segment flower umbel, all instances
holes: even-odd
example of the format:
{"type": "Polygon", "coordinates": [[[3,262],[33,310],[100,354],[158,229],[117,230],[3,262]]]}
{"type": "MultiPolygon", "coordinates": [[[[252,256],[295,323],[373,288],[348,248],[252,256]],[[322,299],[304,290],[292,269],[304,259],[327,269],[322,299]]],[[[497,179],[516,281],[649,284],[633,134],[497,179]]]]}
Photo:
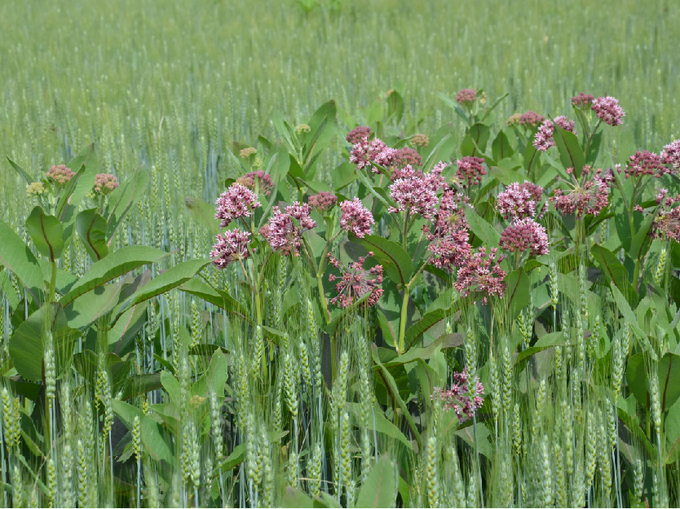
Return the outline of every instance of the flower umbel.
{"type": "Polygon", "coordinates": [[[370,211],[365,208],[359,198],[355,197],[352,201],[346,200],[339,205],[342,212],[340,223],[342,229],[352,233],[361,239],[372,233],[372,227],[374,224],[374,219],[370,211]]]}
{"type": "Polygon", "coordinates": [[[658,178],[671,171],[663,165],[662,158],[657,154],[647,151],[637,151],[634,155],[630,156],[629,161],[625,169],[626,178],[634,177],[651,176],[658,178]]]}
{"type": "Polygon", "coordinates": [[[274,251],[280,251],[285,255],[292,254],[299,257],[301,244],[302,235],[305,231],[313,229],[317,226],[316,222],[309,216],[310,212],[310,208],[308,204],[302,204],[296,202],[286,208],[284,213],[276,206],[273,207],[271,216],[268,223],[263,226],[260,231],[274,251]]]}
{"type": "Polygon", "coordinates": [[[678,139],[665,146],[660,154],[661,159],[664,164],[671,166],[673,173],[677,174],[680,169],[680,139],[678,139]]]}
{"type": "Polygon", "coordinates": [[[389,211],[394,213],[401,212],[407,212],[407,214],[419,214],[426,218],[431,218],[434,214],[439,201],[436,193],[444,186],[444,180],[441,174],[447,163],[440,162],[428,173],[424,173],[420,170],[416,171],[409,165],[402,170],[396,170],[393,176],[400,176],[389,186],[390,196],[395,203],[397,207],[390,207],[389,211]]]}
{"type": "MultiPolygon", "coordinates": [[[[471,253],[471,247],[469,241],[468,223],[463,208],[467,200],[465,196],[450,189],[446,189],[441,199],[434,223],[435,227],[433,233],[428,233],[427,237],[430,242],[428,249],[433,255],[432,264],[438,268],[447,269],[460,266],[467,260],[471,253]]],[[[429,226],[425,226],[426,230],[429,230],[429,226]]]]}
{"type": "Polygon", "coordinates": [[[251,253],[248,247],[249,241],[250,233],[237,228],[216,236],[216,241],[210,254],[213,264],[219,268],[223,269],[232,262],[249,258],[251,253]]]}
{"type": "Polygon", "coordinates": [[[549,253],[549,245],[547,233],[545,228],[531,218],[526,218],[517,220],[512,223],[503,231],[499,244],[500,247],[510,252],[516,252],[523,253],[528,250],[531,256],[537,256],[549,253]]]}
{"type": "MultiPolygon", "coordinates": [[[[346,267],[339,262],[330,252],[327,256],[330,264],[340,271],[341,275],[338,282],[335,286],[338,295],[330,300],[331,303],[339,306],[345,308],[361,298],[365,295],[370,293],[366,300],[362,303],[362,307],[367,307],[374,306],[378,301],[383,292],[382,286],[383,276],[383,269],[381,265],[377,265],[367,270],[363,268],[365,261],[365,257],[359,257],[357,260],[346,267]]],[[[333,282],[338,279],[335,275],[329,274],[329,281],[333,282]]],[[[373,256],[373,252],[369,252],[367,256],[373,256]]]]}
{"type": "Polygon", "coordinates": [[[591,95],[581,92],[576,96],[572,97],[571,101],[572,105],[578,108],[586,110],[590,108],[595,98],[591,95]]]}
{"type": "Polygon", "coordinates": [[[484,386],[479,382],[478,377],[471,378],[467,372],[467,368],[461,373],[453,372],[453,383],[450,389],[444,390],[439,387],[435,387],[431,399],[438,399],[442,401],[444,410],[454,410],[460,422],[464,422],[472,418],[475,413],[482,407],[483,403],[484,386]]]}
{"type": "Polygon", "coordinates": [[[227,227],[232,220],[242,217],[250,217],[253,209],[261,206],[256,195],[248,188],[240,184],[234,183],[216,200],[216,211],[215,218],[221,220],[220,227],[227,227]]]}
{"type": "Polygon", "coordinates": [[[466,156],[461,159],[456,161],[458,168],[456,175],[460,180],[464,182],[463,187],[465,188],[474,185],[478,185],[487,173],[484,167],[484,159],[482,158],[471,156],[466,156]]]}
{"type": "Polygon", "coordinates": [[[680,243],[680,205],[680,195],[673,197],[667,196],[668,191],[662,188],[657,196],[657,203],[659,206],[653,222],[653,237],[661,240],[670,239],[680,243]]]}
{"type": "Polygon", "coordinates": [[[54,165],[46,172],[46,176],[55,183],[59,186],[63,186],[75,176],[75,173],[69,168],[62,164],[63,165],[54,165]]]}
{"type": "Polygon", "coordinates": [[[259,192],[268,196],[271,195],[271,191],[273,187],[273,183],[270,175],[261,170],[247,173],[246,175],[239,177],[235,182],[254,191],[257,187],[259,192]]]}
{"type": "Polygon", "coordinates": [[[611,183],[613,179],[612,171],[603,172],[600,168],[593,172],[587,164],[583,169],[580,181],[574,176],[571,168],[567,169],[572,181],[564,181],[571,189],[566,193],[561,189],[556,189],[550,200],[557,211],[564,215],[575,214],[579,218],[585,215],[597,215],[607,206],[611,183]]]}
{"type": "Polygon", "coordinates": [[[526,180],[523,184],[515,183],[509,184],[505,191],[498,195],[496,203],[496,208],[501,215],[505,218],[514,220],[528,217],[535,218],[537,204],[541,199],[543,192],[543,188],[526,180]]]}
{"type": "Polygon", "coordinates": [[[320,212],[324,212],[324,211],[333,207],[337,202],[337,197],[331,193],[322,191],[315,195],[309,196],[308,202],[310,207],[320,212]]]}
{"type": "Polygon", "coordinates": [[[540,126],[534,138],[533,144],[536,149],[544,152],[556,145],[553,137],[555,128],[556,125],[567,131],[577,134],[574,121],[570,120],[564,116],[559,116],[554,119],[554,122],[548,119],[540,126]]]}
{"type": "Polygon", "coordinates": [[[118,187],[119,187],[118,179],[114,175],[110,174],[96,174],[95,179],[94,187],[93,189],[95,193],[105,195],[110,193],[118,187]]]}
{"type": "Polygon", "coordinates": [[[487,254],[487,246],[481,246],[479,250],[468,258],[458,271],[457,280],[454,286],[461,294],[462,296],[466,296],[473,292],[480,292],[484,294],[484,303],[488,296],[496,296],[503,297],[505,290],[505,284],[504,279],[507,273],[500,267],[500,263],[503,259],[502,255],[497,257],[497,248],[491,248],[487,254]]]}
{"type": "Polygon", "coordinates": [[[615,126],[623,124],[622,119],[626,114],[619,104],[617,99],[613,97],[607,96],[597,98],[592,101],[591,109],[596,112],[599,119],[611,126],[615,126]]]}
{"type": "Polygon", "coordinates": [[[461,89],[457,94],[455,99],[459,104],[470,107],[476,100],[476,93],[474,89],[461,89]]]}

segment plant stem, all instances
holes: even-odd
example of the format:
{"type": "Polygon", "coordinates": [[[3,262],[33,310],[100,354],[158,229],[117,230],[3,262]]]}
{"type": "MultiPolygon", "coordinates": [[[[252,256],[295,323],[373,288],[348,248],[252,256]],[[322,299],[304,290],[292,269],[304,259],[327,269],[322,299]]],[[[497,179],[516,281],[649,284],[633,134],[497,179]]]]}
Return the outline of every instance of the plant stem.
{"type": "Polygon", "coordinates": [[[405,286],[400,318],[400,330],[397,348],[397,352],[401,354],[404,350],[404,344],[407,315],[408,303],[409,299],[410,283],[405,286]]]}

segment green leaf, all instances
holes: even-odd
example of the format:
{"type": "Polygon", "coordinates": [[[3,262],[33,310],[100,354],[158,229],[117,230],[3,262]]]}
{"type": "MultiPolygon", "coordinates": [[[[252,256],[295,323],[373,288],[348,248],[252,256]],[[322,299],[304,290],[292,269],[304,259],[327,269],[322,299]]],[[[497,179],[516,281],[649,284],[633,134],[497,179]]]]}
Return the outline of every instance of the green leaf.
{"type": "Polygon", "coordinates": [[[573,168],[575,177],[580,178],[583,167],[585,163],[585,156],[576,136],[572,133],[563,129],[557,125],[555,127],[553,137],[559,151],[561,161],[565,168],[573,168]]]}
{"type": "Polygon", "coordinates": [[[75,329],[81,329],[91,324],[99,318],[109,312],[117,304],[121,288],[121,283],[111,283],[106,285],[102,285],[86,295],[73,301],[65,310],[69,326],[75,329]]]}
{"type": "Polygon", "coordinates": [[[507,303],[507,307],[508,315],[507,319],[509,322],[515,319],[519,314],[521,310],[527,306],[530,302],[531,285],[528,277],[521,267],[507,275],[505,280],[506,286],[505,299],[507,303]]]}
{"type": "Polygon", "coordinates": [[[359,493],[355,507],[361,508],[394,507],[396,502],[397,484],[396,486],[397,475],[395,467],[389,456],[385,455],[380,458],[376,464],[372,466],[369,474],[359,493]]]}
{"type": "Polygon", "coordinates": [[[171,464],[174,460],[174,456],[170,445],[165,437],[159,424],[143,413],[141,409],[127,403],[113,399],[111,401],[112,409],[131,432],[134,424],[135,416],[139,418],[141,431],[141,438],[144,448],[144,452],[156,461],[166,461],[171,464]]]}
{"type": "Polygon", "coordinates": [[[247,450],[245,444],[238,444],[232,451],[229,455],[220,466],[221,471],[226,471],[230,470],[244,461],[246,456],[247,450]]]}
{"type": "Polygon", "coordinates": [[[4,222],[0,220],[0,261],[1,264],[16,275],[31,295],[34,301],[39,305],[42,294],[43,282],[42,272],[39,263],[29,248],[19,236],[4,222]]]}
{"type": "Polygon", "coordinates": [[[481,240],[483,244],[490,248],[493,247],[497,247],[500,240],[500,233],[496,230],[471,207],[465,207],[465,214],[471,231],[481,240]]]}
{"type": "Polygon", "coordinates": [[[659,389],[661,393],[661,402],[662,412],[673,406],[680,396],[680,356],[673,353],[666,353],[660,360],[657,367],[658,380],[659,384],[659,389]]]}
{"type": "Polygon", "coordinates": [[[527,145],[524,151],[523,156],[523,163],[524,167],[528,173],[537,166],[538,161],[540,153],[536,149],[531,141],[527,145]]]}
{"type": "Polygon", "coordinates": [[[514,154],[514,150],[510,144],[509,140],[507,136],[502,129],[498,134],[494,140],[492,144],[492,151],[493,157],[496,162],[500,162],[501,160],[509,157],[514,154]]]}
{"type": "Polygon", "coordinates": [[[472,294],[452,302],[450,306],[446,308],[435,309],[424,315],[419,321],[415,323],[406,331],[404,340],[406,352],[408,352],[412,345],[427,331],[442,320],[450,316],[479,299],[479,295],[472,294]]]}
{"type": "Polygon", "coordinates": [[[524,368],[530,357],[537,353],[563,344],[565,342],[561,331],[557,331],[543,336],[534,346],[527,348],[518,354],[515,360],[514,368],[516,372],[521,372],[524,368]]]}
{"type": "Polygon", "coordinates": [[[349,162],[344,162],[331,171],[331,179],[335,192],[339,191],[356,180],[356,166],[349,162]]]}
{"type": "Polygon", "coordinates": [[[8,157],[6,157],[8,161],[10,164],[21,177],[25,180],[28,185],[29,185],[34,182],[33,181],[32,177],[16,163],[11,159],[8,157]]]}
{"type": "Polygon", "coordinates": [[[630,249],[630,255],[632,259],[641,259],[645,256],[652,244],[653,237],[649,234],[653,224],[655,217],[651,215],[645,219],[645,220],[635,234],[631,242],[630,249]]]}
{"type": "Polygon", "coordinates": [[[217,349],[213,355],[209,367],[205,372],[193,385],[191,389],[191,394],[202,397],[209,397],[211,393],[217,394],[218,398],[222,398],[224,394],[224,389],[228,375],[228,364],[224,353],[221,349],[217,349]]]}
{"type": "Polygon", "coordinates": [[[490,136],[490,127],[481,123],[477,123],[468,128],[468,129],[460,147],[461,155],[464,156],[475,156],[480,157],[485,150],[490,136]]]}
{"type": "Polygon", "coordinates": [[[148,182],[148,173],[140,167],[124,185],[117,188],[109,197],[107,209],[108,224],[107,233],[109,244],[124,217],[135,204],[145,195],[148,182]]]}
{"type": "Polygon", "coordinates": [[[82,295],[112,280],[144,265],[156,262],[164,258],[168,254],[158,249],[142,246],[128,246],[115,251],[105,258],[93,264],[90,269],[71,289],[68,293],[61,298],[60,303],[65,307],[82,295]]]}
{"type": "Polygon", "coordinates": [[[60,258],[63,252],[64,244],[62,237],[63,233],[63,226],[56,217],[46,214],[40,206],[36,206],[26,220],[26,228],[37,249],[43,256],[47,257],[50,261],[54,261],[60,258]]]}
{"type": "Polygon", "coordinates": [[[600,131],[593,135],[589,148],[588,146],[588,152],[586,155],[585,164],[593,166],[596,163],[599,152],[604,131],[600,131]]]}
{"type": "Polygon", "coordinates": [[[388,240],[376,235],[368,235],[362,239],[351,234],[351,240],[364,246],[370,251],[374,252],[374,256],[382,262],[385,270],[388,274],[391,269],[396,269],[396,274],[400,283],[405,286],[409,282],[414,270],[413,263],[411,258],[398,243],[388,240]]]}
{"type": "Polygon", "coordinates": [[[43,373],[43,362],[45,347],[45,339],[47,331],[51,332],[56,362],[57,376],[71,363],[76,338],[80,335],[80,332],[70,327],[63,311],[58,304],[51,304],[49,312],[46,312],[47,305],[42,307],[30,315],[16,330],[10,339],[9,350],[15,368],[20,375],[29,380],[41,380],[43,373]]]}
{"type": "Polygon", "coordinates": [[[599,245],[594,245],[591,251],[597,264],[602,270],[610,282],[614,283],[625,296],[627,301],[632,304],[635,300],[635,292],[628,280],[628,273],[626,269],[611,251],[599,245]]]}
{"type": "Polygon", "coordinates": [[[628,302],[618,288],[613,283],[610,287],[612,295],[617,306],[623,317],[630,326],[638,339],[641,346],[653,360],[657,360],[658,358],[652,347],[646,334],[641,329],[637,319],[628,302]]]}
{"type": "Polygon", "coordinates": [[[313,499],[302,490],[287,486],[281,501],[281,507],[288,508],[311,508],[315,507],[313,499]]]}
{"type": "Polygon", "coordinates": [[[197,198],[189,197],[185,197],[185,203],[186,207],[192,220],[196,222],[198,226],[200,226],[210,231],[212,235],[217,235],[221,231],[215,218],[215,207],[197,198]]]}
{"type": "Polygon", "coordinates": [[[180,290],[200,298],[240,318],[252,323],[249,312],[237,301],[227,293],[213,288],[209,285],[197,278],[191,278],[180,287],[180,290]]]}
{"type": "Polygon", "coordinates": [[[652,445],[644,432],[639,425],[637,421],[621,408],[617,408],[619,418],[623,423],[644,447],[652,463],[658,458],[656,447],[652,445]]]}
{"type": "Polygon", "coordinates": [[[107,227],[107,223],[105,218],[99,214],[97,208],[81,211],[77,216],[76,221],[76,229],[81,238],[88,253],[92,260],[96,262],[107,256],[109,252],[106,235],[107,227]]]}

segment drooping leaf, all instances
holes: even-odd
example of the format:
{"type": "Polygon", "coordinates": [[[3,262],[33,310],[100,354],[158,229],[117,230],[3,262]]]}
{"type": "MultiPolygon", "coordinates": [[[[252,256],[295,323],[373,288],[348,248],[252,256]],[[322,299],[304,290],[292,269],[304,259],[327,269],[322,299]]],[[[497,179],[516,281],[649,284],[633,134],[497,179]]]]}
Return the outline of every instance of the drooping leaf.
{"type": "Polygon", "coordinates": [[[213,288],[209,285],[197,278],[191,278],[182,285],[179,289],[185,292],[200,298],[240,318],[252,323],[249,312],[235,299],[225,292],[213,288]]]}
{"type": "Polygon", "coordinates": [[[361,239],[351,234],[351,240],[362,245],[375,254],[373,255],[383,263],[383,267],[388,274],[394,269],[399,281],[402,285],[406,285],[410,280],[413,274],[414,269],[412,260],[408,253],[397,242],[391,241],[376,235],[368,235],[361,239]]]}
{"type": "Polygon", "coordinates": [[[468,128],[467,132],[461,144],[460,149],[462,156],[472,156],[481,157],[486,148],[490,135],[490,127],[481,123],[477,123],[468,128]]]}
{"type": "Polygon", "coordinates": [[[662,412],[674,405],[680,396],[680,356],[673,353],[666,353],[658,362],[657,370],[660,394],[661,398],[661,404],[662,412]]]}
{"type": "Polygon", "coordinates": [[[0,262],[3,266],[15,274],[31,295],[34,301],[39,304],[42,295],[43,283],[42,272],[39,264],[36,258],[29,248],[19,236],[4,221],[0,220],[0,262]]]}
{"type": "Polygon", "coordinates": [[[34,244],[40,253],[51,261],[55,261],[61,257],[64,246],[64,242],[62,238],[63,232],[63,226],[56,217],[46,214],[40,206],[36,206],[26,220],[26,228],[34,244]]]}
{"type": "Polygon", "coordinates": [[[13,168],[25,181],[29,186],[32,182],[33,184],[33,179],[27,172],[11,159],[8,157],[6,157],[8,161],[13,168]]]}
{"type": "Polygon", "coordinates": [[[85,248],[91,258],[94,262],[98,261],[108,255],[109,251],[106,235],[107,225],[106,219],[98,213],[98,209],[94,208],[82,211],[76,216],[76,229],[83,242],[85,248]]]}
{"type": "Polygon", "coordinates": [[[355,507],[361,508],[394,507],[396,502],[397,487],[396,482],[397,477],[395,467],[389,456],[385,455],[380,458],[376,464],[372,466],[369,474],[359,493],[355,507]]]}

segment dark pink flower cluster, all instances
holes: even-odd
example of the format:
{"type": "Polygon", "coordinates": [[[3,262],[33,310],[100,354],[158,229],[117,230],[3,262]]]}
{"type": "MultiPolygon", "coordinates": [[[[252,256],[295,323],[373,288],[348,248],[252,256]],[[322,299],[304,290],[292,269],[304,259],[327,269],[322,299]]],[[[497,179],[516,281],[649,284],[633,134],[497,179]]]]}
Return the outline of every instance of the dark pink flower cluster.
{"type": "Polygon", "coordinates": [[[216,236],[216,242],[210,254],[213,264],[219,268],[223,269],[232,262],[249,258],[251,253],[248,247],[249,241],[250,233],[237,228],[216,236]]]}
{"type": "Polygon", "coordinates": [[[463,187],[465,188],[469,186],[478,185],[487,173],[484,167],[484,159],[482,158],[471,156],[466,156],[461,159],[456,161],[458,168],[456,175],[461,181],[464,181],[463,187]]]}
{"type": "Polygon", "coordinates": [[[265,238],[274,251],[280,251],[285,255],[292,254],[299,257],[302,235],[305,231],[313,229],[317,226],[316,222],[310,217],[310,208],[308,204],[302,204],[296,202],[286,208],[284,213],[276,206],[273,207],[272,214],[267,224],[260,228],[260,232],[265,238]]]}
{"type": "Polygon", "coordinates": [[[444,390],[439,387],[434,388],[431,400],[439,399],[443,404],[444,410],[453,410],[461,423],[472,418],[475,413],[483,406],[483,400],[484,388],[476,376],[471,380],[466,368],[462,373],[453,372],[453,383],[450,389],[444,390]]]}
{"type": "Polygon", "coordinates": [[[651,176],[658,178],[671,171],[663,165],[661,156],[648,151],[637,151],[634,155],[630,156],[629,161],[625,169],[626,178],[634,177],[651,176]]]}
{"type": "Polygon", "coordinates": [[[581,92],[576,96],[572,97],[571,101],[572,105],[576,107],[584,110],[590,108],[595,98],[591,95],[581,92]]]}
{"type": "Polygon", "coordinates": [[[680,139],[678,139],[665,146],[660,154],[661,159],[664,164],[669,165],[672,169],[673,173],[677,173],[680,169],[680,139]]]}
{"type": "Polygon", "coordinates": [[[565,193],[562,189],[556,189],[550,200],[557,211],[564,215],[576,214],[577,218],[586,215],[598,215],[607,205],[613,176],[610,171],[604,172],[599,168],[593,173],[590,166],[585,166],[582,171],[582,175],[580,183],[574,176],[572,172],[567,169],[572,178],[572,183],[567,182],[571,190],[565,193]]]}
{"type": "Polygon", "coordinates": [[[474,89],[461,89],[456,95],[455,99],[459,104],[467,106],[471,106],[476,100],[476,93],[474,89]]]}
{"type": "Polygon", "coordinates": [[[653,222],[653,234],[654,238],[665,240],[670,239],[680,243],[680,205],[680,195],[673,197],[667,196],[669,192],[665,189],[661,189],[656,197],[659,207],[653,222]]]}
{"type": "Polygon", "coordinates": [[[556,125],[567,131],[577,134],[574,121],[570,120],[564,116],[559,116],[554,119],[554,122],[548,119],[540,126],[534,138],[533,144],[536,149],[544,152],[556,145],[553,137],[555,128],[556,125]]]}
{"type": "Polygon", "coordinates": [[[346,141],[353,145],[359,143],[365,139],[369,139],[372,134],[372,132],[370,128],[366,126],[358,126],[349,132],[346,137],[346,141]]]}
{"type": "MultiPolygon", "coordinates": [[[[387,146],[382,140],[376,138],[371,141],[366,137],[354,144],[350,154],[350,162],[357,165],[360,170],[372,165],[373,163],[384,167],[388,167],[393,163],[396,150],[387,146]]],[[[372,167],[374,174],[379,172],[378,168],[372,167]]]]}
{"type": "Polygon", "coordinates": [[[523,184],[513,183],[508,186],[505,191],[498,195],[496,203],[496,210],[506,219],[510,219],[514,220],[529,217],[533,218],[536,214],[536,207],[543,194],[543,188],[526,180],[523,184]]]}
{"type": "MultiPolygon", "coordinates": [[[[451,189],[446,189],[441,199],[434,223],[435,227],[432,233],[428,232],[427,237],[430,242],[428,249],[433,255],[432,264],[439,268],[448,269],[461,266],[471,254],[471,247],[469,243],[469,233],[467,220],[463,209],[468,199],[460,193],[456,193],[451,189]]],[[[426,232],[430,226],[425,226],[426,232]]]]}
{"type": "Polygon", "coordinates": [[[261,206],[256,195],[249,189],[242,185],[234,183],[224,192],[220,196],[216,202],[216,211],[215,218],[221,220],[220,227],[227,227],[232,220],[242,217],[250,217],[253,209],[261,206]]]}
{"type": "Polygon", "coordinates": [[[527,218],[515,220],[502,232],[499,246],[507,251],[523,253],[529,249],[531,256],[536,256],[548,254],[549,250],[549,244],[546,229],[531,218],[527,218]]]}
{"type": "Polygon", "coordinates": [[[324,211],[333,207],[337,202],[337,196],[329,192],[325,192],[321,191],[316,195],[310,196],[308,202],[310,206],[320,212],[324,212],[324,211]]]}
{"type": "Polygon", "coordinates": [[[46,172],[46,176],[58,185],[63,186],[75,176],[75,173],[69,168],[62,164],[63,165],[54,165],[46,172]]]}
{"type": "Polygon", "coordinates": [[[343,230],[350,232],[360,238],[362,238],[372,233],[372,227],[374,224],[374,219],[370,211],[364,207],[360,199],[356,197],[351,201],[347,200],[339,204],[342,212],[340,221],[340,225],[343,230]]]}
{"type": "MultiPolygon", "coordinates": [[[[363,268],[365,261],[365,257],[360,257],[354,262],[347,267],[343,265],[330,253],[327,254],[329,263],[341,272],[340,280],[335,286],[337,292],[337,296],[329,299],[332,304],[345,308],[349,306],[354,302],[362,298],[365,294],[370,294],[362,304],[362,307],[367,307],[374,306],[378,301],[383,293],[382,285],[383,277],[383,269],[381,265],[377,265],[367,270],[363,268]]],[[[329,274],[329,281],[333,282],[338,279],[335,275],[329,274]]],[[[369,252],[367,256],[373,256],[373,252],[369,252]]]]}
{"type": "Polygon", "coordinates": [[[395,203],[397,207],[390,207],[389,211],[395,213],[404,211],[408,214],[419,214],[426,218],[431,218],[434,214],[439,201],[437,193],[445,184],[442,171],[448,164],[439,162],[429,173],[423,173],[421,169],[415,172],[411,166],[407,166],[397,174],[399,176],[390,186],[390,196],[395,203]]]}
{"type": "Polygon", "coordinates": [[[95,176],[95,180],[93,189],[95,193],[100,194],[108,194],[120,186],[117,177],[111,174],[98,174],[95,176]]]}
{"type": "Polygon", "coordinates": [[[250,172],[243,176],[239,177],[236,181],[236,183],[253,190],[257,188],[259,192],[268,196],[270,195],[273,188],[273,183],[270,175],[261,170],[250,172]]]}
{"type": "Polygon", "coordinates": [[[466,296],[473,292],[480,292],[484,294],[484,301],[490,296],[496,295],[502,297],[505,291],[505,280],[506,272],[501,268],[500,263],[503,259],[502,255],[497,257],[497,248],[491,248],[487,254],[487,246],[481,246],[478,251],[467,258],[464,263],[459,269],[457,275],[457,280],[454,286],[456,290],[460,292],[462,296],[466,296]]]}
{"type": "Polygon", "coordinates": [[[545,119],[545,117],[531,110],[527,112],[522,114],[521,114],[517,120],[518,124],[528,128],[534,128],[541,124],[545,119]]]}
{"type": "Polygon", "coordinates": [[[623,124],[622,119],[626,114],[619,104],[617,99],[613,97],[608,96],[606,97],[600,97],[593,100],[592,103],[591,109],[596,112],[599,119],[611,126],[617,126],[623,124]]]}
{"type": "Polygon", "coordinates": [[[398,168],[403,168],[408,165],[418,167],[422,165],[422,159],[420,155],[417,151],[413,149],[408,147],[403,148],[399,149],[394,153],[393,165],[398,168]]]}

